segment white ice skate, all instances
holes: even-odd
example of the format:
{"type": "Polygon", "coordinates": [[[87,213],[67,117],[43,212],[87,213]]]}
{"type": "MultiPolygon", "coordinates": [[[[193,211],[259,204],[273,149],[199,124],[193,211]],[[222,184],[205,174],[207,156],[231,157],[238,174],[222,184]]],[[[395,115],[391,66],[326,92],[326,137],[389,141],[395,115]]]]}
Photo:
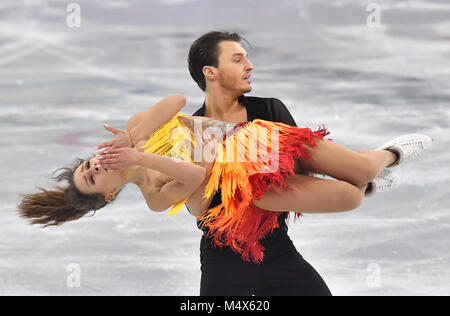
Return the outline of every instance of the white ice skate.
{"type": "Polygon", "coordinates": [[[413,160],[418,156],[423,153],[425,149],[429,147],[433,142],[432,138],[426,135],[416,134],[407,134],[396,138],[389,142],[375,149],[378,150],[388,150],[397,153],[400,158],[395,162],[386,168],[395,167],[407,161],[413,160]]]}
{"type": "Polygon", "coordinates": [[[400,183],[399,179],[395,173],[389,169],[385,168],[375,179],[370,182],[365,193],[365,197],[373,195],[376,192],[384,192],[389,191],[397,187],[398,187],[399,183],[400,183]]]}

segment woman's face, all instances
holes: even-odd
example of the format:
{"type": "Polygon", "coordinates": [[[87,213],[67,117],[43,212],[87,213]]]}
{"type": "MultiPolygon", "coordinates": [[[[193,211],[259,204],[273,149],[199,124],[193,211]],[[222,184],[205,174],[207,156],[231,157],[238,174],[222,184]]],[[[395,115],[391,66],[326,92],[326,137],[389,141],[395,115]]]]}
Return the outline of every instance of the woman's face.
{"type": "Polygon", "coordinates": [[[75,171],[74,176],[74,183],[77,189],[81,192],[85,194],[95,194],[99,193],[105,195],[111,192],[114,192],[121,183],[121,176],[120,172],[116,171],[108,171],[104,168],[100,168],[99,165],[98,154],[96,156],[83,162],[75,171]]]}

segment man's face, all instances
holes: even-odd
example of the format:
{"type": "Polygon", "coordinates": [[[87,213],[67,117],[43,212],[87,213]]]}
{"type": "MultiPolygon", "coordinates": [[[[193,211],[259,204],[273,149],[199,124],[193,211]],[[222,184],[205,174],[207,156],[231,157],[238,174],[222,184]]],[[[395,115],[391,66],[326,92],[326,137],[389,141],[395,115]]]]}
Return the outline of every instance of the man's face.
{"type": "Polygon", "coordinates": [[[234,41],[224,41],[219,44],[218,68],[216,69],[217,75],[217,81],[221,87],[232,91],[236,91],[239,96],[252,90],[251,85],[250,76],[251,72],[254,68],[253,64],[248,59],[248,55],[245,49],[238,43],[234,41]]]}

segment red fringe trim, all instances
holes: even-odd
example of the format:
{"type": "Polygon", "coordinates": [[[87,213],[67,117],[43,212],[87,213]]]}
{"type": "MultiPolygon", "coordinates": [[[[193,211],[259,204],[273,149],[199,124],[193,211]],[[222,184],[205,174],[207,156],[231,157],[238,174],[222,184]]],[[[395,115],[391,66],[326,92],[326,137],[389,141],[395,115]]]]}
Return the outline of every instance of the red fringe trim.
{"type": "MultiPolygon", "coordinates": [[[[300,128],[281,123],[276,123],[263,120],[254,120],[251,124],[257,124],[270,130],[274,128],[279,132],[279,144],[278,149],[279,165],[277,171],[272,173],[253,172],[249,166],[241,167],[250,163],[229,163],[234,165],[226,172],[223,167],[224,161],[216,167],[217,161],[213,168],[213,173],[216,172],[216,181],[220,175],[219,181],[222,188],[222,203],[206,212],[200,219],[202,228],[208,228],[207,237],[212,238],[213,246],[224,247],[229,247],[234,251],[241,254],[243,260],[249,262],[262,263],[265,249],[259,241],[278,227],[278,217],[283,213],[264,210],[257,207],[251,201],[258,200],[275,185],[279,184],[281,189],[292,186],[285,180],[288,176],[294,174],[294,158],[311,158],[307,148],[301,145],[315,146],[317,140],[331,133],[324,127],[314,131],[308,128],[300,128]],[[224,187],[231,188],[228,192],[224,192],[224,187]],[[245,184],[250,185],[248,189],[245,184]]],[[[299,218],[302,214],[296,213],[294,218],[299,218]]],[[[224,143],[218,145],[224,145],[223,150],[227,149],[224,143]]],[[[242,130],[238,130],[235,134],[239,134],[242,130]]],[[[272,152],[275,148],[267,148],[272,152]]],[[[212,184],[214,192],[216,187],[212,184]]],[[[209,191],[208,195],[214,193],[209,191]]]]}

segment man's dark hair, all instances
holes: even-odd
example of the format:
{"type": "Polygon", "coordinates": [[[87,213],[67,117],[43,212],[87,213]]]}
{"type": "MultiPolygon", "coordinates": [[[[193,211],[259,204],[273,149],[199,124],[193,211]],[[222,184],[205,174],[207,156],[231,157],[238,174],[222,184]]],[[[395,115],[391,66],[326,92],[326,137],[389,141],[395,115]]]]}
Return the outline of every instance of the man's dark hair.
{"type": "Polygon", "coordinates": [[[202,70],[204,66],[211,66],[218,67],[219,47],[219,43],[223,41],[234,41],[238,43],[244,41],[250,45],[248,41],[236,33],[223,32],[217,31],[213,31],[203,35],[194,42],[191,47],[189,52],[188,61],[189,70],[192,77],[202,91],[206,92],[206,81],[202,70]]]}

